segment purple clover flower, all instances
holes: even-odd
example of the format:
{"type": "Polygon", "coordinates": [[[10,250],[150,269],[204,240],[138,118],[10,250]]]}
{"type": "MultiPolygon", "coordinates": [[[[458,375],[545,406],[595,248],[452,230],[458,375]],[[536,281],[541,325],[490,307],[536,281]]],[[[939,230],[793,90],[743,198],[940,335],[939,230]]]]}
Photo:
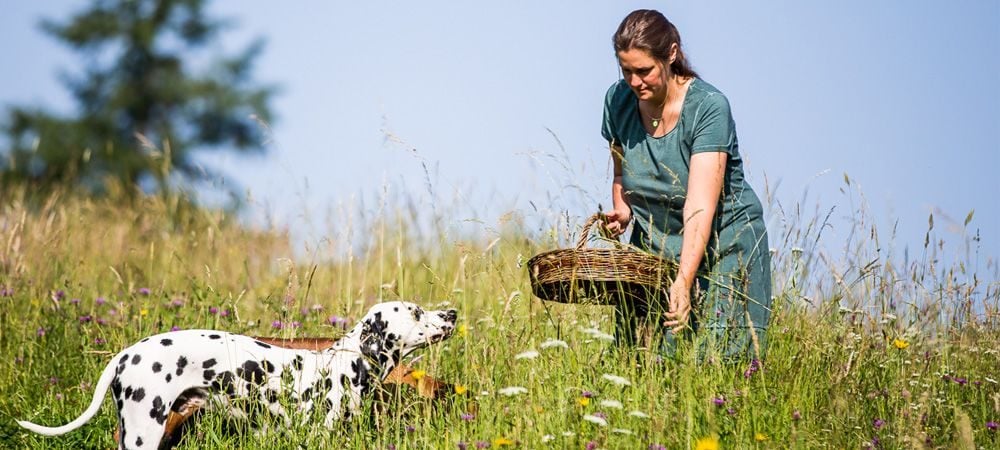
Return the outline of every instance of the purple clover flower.
{"type": "Polygon", "coordinates": [[[97,324],[101,326],[103,326],[107,324],[107,322],[105,319],[101,318],[97,318],[96,321],[97,324]]]}
{"type": "Polygon", "coordinates": [[[886,423],[883,419],[879,418],[875,418],[872,423],[873,426],[875,430],[878,430],[882,428],[886,423]]]}
{"type": "Polygon", "coordinates": [[[300,328],[301,326],[301,322],[297,321],[294,321],[290,324],[291,328],[300,328]]]}
{"type": "Polygon", "coordinates": [[[44,337],[46,333],[46,329],[43,327],[38,327],[36,331],[36,335],[39,337],[44,337]]]}
{"type": "Polygon", "coordinates": [[[64,291],[62,290],[57,290],[52,293],[52,299],[58,302],[62,300],[66,295],[64,291]]]}
{"type": "Polygon", "coordinates": [[[226,309],[222,309],[220,313],[220,317],[227,317],[230,315],[230,311],[226,309]]]}
{"type": "Polygon", "coordinates": [[[475,445],[477,449],[484,449],[489,448],[491,444],[489,442],[485,441],[477,441],[475,445]]]}
{"type": "Polygon", "coordinates": [[[593,398],[596,396],[595,393],[586,390],[582,392],[581,396],[584,398],[593,398]]]}
{"type": "Polygon", "coordinates": [[[415,431],[415,427],[411,425],[407,425],[405,429],[407,433],[412,433],[415,431]]]}
{"type": "Polygon", "coordinates": [[[1000,426],[998,426],[997,422],[993,421],[987,421],[985,425],[988,430],[992,432],[996,432],[1000,426]]]}
{"type": "Polygon", "coordinates": [[[598,444],[594,441],[590,441],[585,445],[585,449],[588,450],[596,450],[598,444]]]}
{"type": "Polygon", "coordinates": [[[744,373],[744,378],[749,378],[753,376],[761,367],[760,360],[754,359],[750,362],[749,366],[744,373]]]}
{"type": "Polygon", "coordinates": [[[102,338],[98,337],[94,340],[95,345],[102,345],[106,343],[106,340],[102,338]]]}
{"type": "Polygon", "coordinates": [[[137,292],[141,295],[146,296],[150,295],[151,292],[149,288],[143,287],[141,288],[139,288],[137,292]]]}
{"type": "Polygon", "coordinates": [[[460,450],[466,450],[468,449],[468,445],[467,443],[463,441],[459,441],[457,444],[457,449],[460,450]]]}
{"type": "Polygon", "coordinates": [[[182,299],[176,298],[171,301],[170,307],[171,306],[175,308],[179,308],[183,306],[184,305],[184,301],[182,299]]]}
{"type": "Polygon", "coordinates": [[[460,415],[461,420],[468,422],[471,421],[475,419],[475,414],[469,413],[464,413],[460,415]]]}
{"type": "Polygon", "coordinates": [[[79,323],[83,324],[91,322],[94,318],[90,315],[86,315],[78,317],[79,323]]]}
{"type": "Polygon", "coordinates": [[[648,446],[648,450],[666,450],[666,447],[660,444],[651,444],[648,446]]]}
{"type": "Polygon", "coordinates": [[[172,326],[170,330],[171,332],[180,331],[181,329],[180,327],[175,325],[176,326],[172,326]]]}
{"type": "Polygon", "coordinates": [[[792,419],[796,421],[800,420],[801,418],[801,414],[799,410],[794,410],[792,413],[792,419]]]}
{"type": "Polygon", "coordinates": [[[719,407],[723,406],[726,402],[724,398],[720,396],[721,397],[714,397],[712,401],[715,406],[719,407]]]}
{"type": "Polygon", "coordinates": [[[4,287],[0,287],[0,297],[9,297],[13,296],[14,292],[13,289],[6,287],[8,286],[2,286],[4,287]]]}
{"type": "Polygon", "coordinates": [[[283,328],[283,325],[281,321],[279,320],[274,320],[271,325],[272,325],[272,328],[277,329],[279,330],[283,328]]]}
{"type": "Polygon", "coordinates": [[[70,300],[70,303],[75,306],[77,306],[79,305],[81,300],[78,298],[74,298],[70,300]]]}
{"type": "Polygon", "coordinates": [[[99,306],[103,306],[106,302],[106,298],[100,296],[95,299],[95,304],[99,306]]]}
{"type": "Polygon", "coordinates": [[[219,310],[217,307],[213,306],[209,308],[209,313],[213,315],[214,315],[218,314],[219,310]]]}

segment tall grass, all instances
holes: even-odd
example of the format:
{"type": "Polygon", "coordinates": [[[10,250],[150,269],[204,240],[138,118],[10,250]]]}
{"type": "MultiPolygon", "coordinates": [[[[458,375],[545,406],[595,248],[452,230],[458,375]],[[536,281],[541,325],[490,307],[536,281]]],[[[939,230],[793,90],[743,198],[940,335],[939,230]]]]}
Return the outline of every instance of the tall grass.
{"type": "MultiPolygon", "coordinates": [[[[931,228],[922,254],[911,258],[892,253],[892,233],[878,231],[862,199],[851,207],[855,228],[833,251],[818,244],[829,220],[828,210],[770,202],[775,291],[768,358],[759,365],[701,361],[687,354],[666,360],[645,349],[621,348],[612,341],[611,309],[542,303],[531,296],[523,262],[537,252],[572,243],[580,219],[562,211],[546,211],[539,227],[517,214],[506,215],[471,234],[440,204],[429,219],[415,197],[383,195],[368,207],[344,206],[330,214],[340,226],[297,252],[286,230],[243,226],[226,212],[195,208],[170,196],[132,201],[84,199],[60,191],[41,201],[29,201],[30,193],[14,191],[0,198],[0,352],[6,360],[0,367],[0,448],[112,448],[113,408],[110,402],[91,423],[62,437],[46,438],[21,430],[13,421],[20,418],[51,425],[66,423],[84,410],[99,372],[114,352],[149,334],[180,328],[210,327],[248,334],[336,336],[378,300],[407,299],[430,306],[447,305],[460,309],[461,330],[455,337],[426,351],[418,366],[473,394],[432,405],[405,391],[377,421],[362,417],[331,432],[310,425],[266,433],[228,432],[224,413],[207,413],[181,448],[481,448],[486,447],[565,448],[998,448],[1000,413],[1000,290],[994,261],[981,268],[961,260],[943,267],[938,256],[944,249],[931,228]]],[[[974,253],[974,235],[959,245],[974,253]]]]}

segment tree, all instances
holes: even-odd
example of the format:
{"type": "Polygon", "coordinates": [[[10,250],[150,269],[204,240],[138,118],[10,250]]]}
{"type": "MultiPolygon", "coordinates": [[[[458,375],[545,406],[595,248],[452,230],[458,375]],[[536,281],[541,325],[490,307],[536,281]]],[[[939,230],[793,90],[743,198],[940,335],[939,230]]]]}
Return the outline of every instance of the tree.
{"type": "Polygon", "coordinates": [[[229,24],[206,16],[205,0],[94,0],[90,6],[64,23],[44,20],[40,28],[81,54],[83,64],[71,75],[63,74],[62,81],[75,98],[76,112],[69,118],[31,107],[10,107],[0,129],[6,137],[6,148],[0,148],[0,178],[4,185],[23,184],[43,188],[67,185],[100,194],[111,180],[144,190],[163,189],[177,182],[194,183],[212,178],[212,172],[195,164],[192,154],[196,151],[231,149],[242,152],[263,152],[265,125],[272,120],[269,104],[275,88],[255,84],[251,78],[252,63],[264,47],[258,39],[238,54],[203,57],[206,49],[229,24]],[[189,62],[197,58],[207,62],[197,74],[189,62]]]}

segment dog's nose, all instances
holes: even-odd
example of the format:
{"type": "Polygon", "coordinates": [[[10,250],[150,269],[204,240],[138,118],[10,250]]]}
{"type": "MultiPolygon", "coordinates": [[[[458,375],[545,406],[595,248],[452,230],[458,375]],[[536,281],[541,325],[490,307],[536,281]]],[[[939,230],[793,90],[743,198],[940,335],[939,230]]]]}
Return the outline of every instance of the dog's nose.
{"type": "Polygon", "coordinates": [[[444,318],[449,322],[453,323],[457,320],[457,316],[458,312],[454,309],[451,309],[447,311],[446,310],[444,318]]]}

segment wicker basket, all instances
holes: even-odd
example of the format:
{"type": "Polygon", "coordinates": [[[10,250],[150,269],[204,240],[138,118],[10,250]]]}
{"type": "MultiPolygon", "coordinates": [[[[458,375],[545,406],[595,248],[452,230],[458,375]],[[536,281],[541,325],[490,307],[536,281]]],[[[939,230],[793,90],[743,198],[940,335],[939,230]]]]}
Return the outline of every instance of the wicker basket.
{"type": "Polygon", "coordinates": [[[584,225],[576,248],[555,250],[541,253],[531,258],[527,264],[533,293],[541,299],[565,303],[582,304],[619,304],[623,302],[649,304],[666,298],[666,293],[675,272],[674,266],[666,260],[649,254],[625,247],[615,241],[616,248],[606,249],[584,248],[594,224],[600,222],[600,231],[607,237],[601,214],[595,214],[584,225]]]}

